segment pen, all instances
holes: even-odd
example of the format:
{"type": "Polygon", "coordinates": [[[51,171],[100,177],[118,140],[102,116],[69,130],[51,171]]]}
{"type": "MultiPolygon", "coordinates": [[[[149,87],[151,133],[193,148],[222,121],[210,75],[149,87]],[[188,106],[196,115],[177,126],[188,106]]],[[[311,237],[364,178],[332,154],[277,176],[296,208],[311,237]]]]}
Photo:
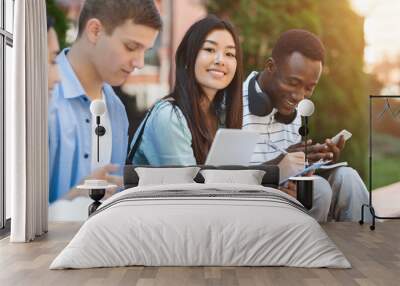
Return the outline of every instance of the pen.
{"type": "Polygon", "coordinates": [[[274,143],[272,142],[267,142],[268,145],[276,150],[281,152],[282,154],[287,155],[288,153],[288,152],[274,143]]]}

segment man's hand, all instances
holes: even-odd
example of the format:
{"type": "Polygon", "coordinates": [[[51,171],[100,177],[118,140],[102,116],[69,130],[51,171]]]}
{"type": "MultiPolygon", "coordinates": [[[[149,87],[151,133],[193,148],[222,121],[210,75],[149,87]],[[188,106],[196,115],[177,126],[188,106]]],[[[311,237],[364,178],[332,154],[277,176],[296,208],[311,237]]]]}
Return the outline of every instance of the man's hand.
{"type": "Polygon", "coordinates": [[[123,186],[123,179],[121,176],[109,175],[107,174],[106,176],[106,180],[111,184],[113,184],[117,186],[117,187],[110,188],[106,189],[106,192],[104,198],[103,196],[103,200],[107,199],[117,192],[118,189],[122,186],[123,186]]]}
{"type": "MultiPolygon", "coordinates": [[[[305,150],[305,142],[303,141],[292,145],[288,147],[286,151],[289,152],[304,152],[305,150]]],[[[311,146],[312,142],[312,140],[310,139],[308,140],[307,141],[307,145],[310,146],[311,146]]]]}
{"type": "MultiPolygon", "coordinates": [[[[119,165],[113,164],[108,164],[95,170],[84,179],[84,180],[93,179],[106,180],[108,181],[108,179],[114,180],[115,179],[111,177],[116,177],[108,174],[118,171],[119,167],[119,165]]],[[[111,183],[117,184],[113,181],[109,181],[111,183]]],[[[122,179],[120,182],[122,183],[122,179]]]]}
{"type": "Polygon", "coordinates": [[[289,181],[287,186],[286,187],[280,186],[279,189],[280,190],[291,196],[295,198],[297,198],[297,188],[295,183],[291,181],[289,181]]]}
{"type": "MultiPolygon", "coordinates": [[[[307,158],[310,163],[315,162],[321,160],[333,160],[334,156],[334,154],[330,148],[327,144],[321,144],[317,143],[313,145],[312,144],[312,140],[308,140],[307,143],[307,158]]],[[[289,152],[297,152],[301,151],[304,152],[305,150],[305,142],[301,142],[290,146],[287,150],[289,152]]]]}
{"type": "MultiPolygon", "coordinates": [[[[95,170],[92,173],[82,180],[80,184],[84,184],[84,180],[94,179],[103,180],[107,180],[111,184],[118,185],[114,188],[107,189],[104,199],[108,198],[116,192],[118,188],[123,185],[123,181],[121,176],[109,175],[112,173],[118,171],[119,165],[112,164],[108,164],[104,166],[95,170]]],[[[87,190],[83,190],[75,188],[73,188],[63,197],[66,199],[71,200],[79,196],[86,196],[88,192],[87,190]]]]}
{"type": "Polygon", "coordinates": [[[342,134],[337,144],[335,144],[330,140],[332,139],[326,139],[324,144],[322,145],[326,145],[328,150],[333,154],[332,160],[333,162],[337,162],[338,161],[340,157],[341,151],[344,148],[345,144],[344,136],[342,134]]]}
{"type": "Polygon", "coordinates": [[[304,169],[305,165],[305,156],[304,152],[292,152],[294,153],[289,153],[284,156],[282,160],[278,163],[278,165],[280,172],[280,181],[282,181],[301,172],[304,169]]]}

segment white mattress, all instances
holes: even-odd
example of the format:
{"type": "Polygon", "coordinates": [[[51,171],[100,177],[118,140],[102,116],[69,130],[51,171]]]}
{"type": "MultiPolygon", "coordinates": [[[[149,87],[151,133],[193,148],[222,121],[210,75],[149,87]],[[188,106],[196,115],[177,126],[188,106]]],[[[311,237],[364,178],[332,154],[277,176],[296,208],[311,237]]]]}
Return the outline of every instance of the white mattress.
{"type": "Polygon", "coordinates": [[[135,265],[156,266],[278,266],[350,268],[350,264],[341,252],[330,239],[317,222],[300,207],[295,205],[296,201],[284,193],[274,189],[260,186],[221,184],[183,184],[175,185],[140,187],[132,188],[117,194],[105,201],[96,214],[87,220],[72,240],[51,264],[50,269],[108,267],[135,265]],[[222,192],[233,193],[247,190],[262,191],[260,198],[249,195],[205,196],[198,197],[189,195],[192,193],[222,192]],[[158,191],[162,194],[172,190],[180,190],[189,194],[170,197],[136,197],[158,191]]]}

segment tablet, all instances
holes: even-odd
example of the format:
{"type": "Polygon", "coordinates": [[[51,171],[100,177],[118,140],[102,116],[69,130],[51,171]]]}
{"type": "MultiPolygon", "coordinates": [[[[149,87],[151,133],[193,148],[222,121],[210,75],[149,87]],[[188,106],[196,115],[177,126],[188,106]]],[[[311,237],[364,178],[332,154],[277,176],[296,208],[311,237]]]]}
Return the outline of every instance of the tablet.
{"type": "Polygon", "coordinates": [[[239,165],[248,166],[251,160],[252,155],[259,138],[259,133],[251,131],[236,129],[219,129],[216,134],[208,154],[205,164],[217,166],[224,165],[239,165]]]}
{"type": "MultiPolygon", "coordinates": [[[[301,171],[295,174],[293,174],[289,177],[294,177],[303,176],[308,173],[312,171],[314,171],[321,168],[322,167],[332,162],[330,161],[326,161],[320,160],[318,161],[313,163],[307,167],[306,167],[301,171]]],[[[282,184],[291,179],[289,178],[283,178],[280,180],[280,184],[282,184]]]]}

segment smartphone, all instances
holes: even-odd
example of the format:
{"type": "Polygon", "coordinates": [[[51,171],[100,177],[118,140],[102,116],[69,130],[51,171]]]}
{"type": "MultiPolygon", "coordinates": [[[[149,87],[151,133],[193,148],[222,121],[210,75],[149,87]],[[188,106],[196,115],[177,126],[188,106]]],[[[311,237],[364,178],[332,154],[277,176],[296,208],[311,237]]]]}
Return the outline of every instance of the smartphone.
{"type": "Polygon", "coordinates": [[[346,141],[351,138],[352,134],[348,131],[344,129],[345,130],[340,131],[338,134],[331,138],[331,141],[335,144],[337,144],[339,141],[341,135],[343,135],[345,141],[346,141]]]}

